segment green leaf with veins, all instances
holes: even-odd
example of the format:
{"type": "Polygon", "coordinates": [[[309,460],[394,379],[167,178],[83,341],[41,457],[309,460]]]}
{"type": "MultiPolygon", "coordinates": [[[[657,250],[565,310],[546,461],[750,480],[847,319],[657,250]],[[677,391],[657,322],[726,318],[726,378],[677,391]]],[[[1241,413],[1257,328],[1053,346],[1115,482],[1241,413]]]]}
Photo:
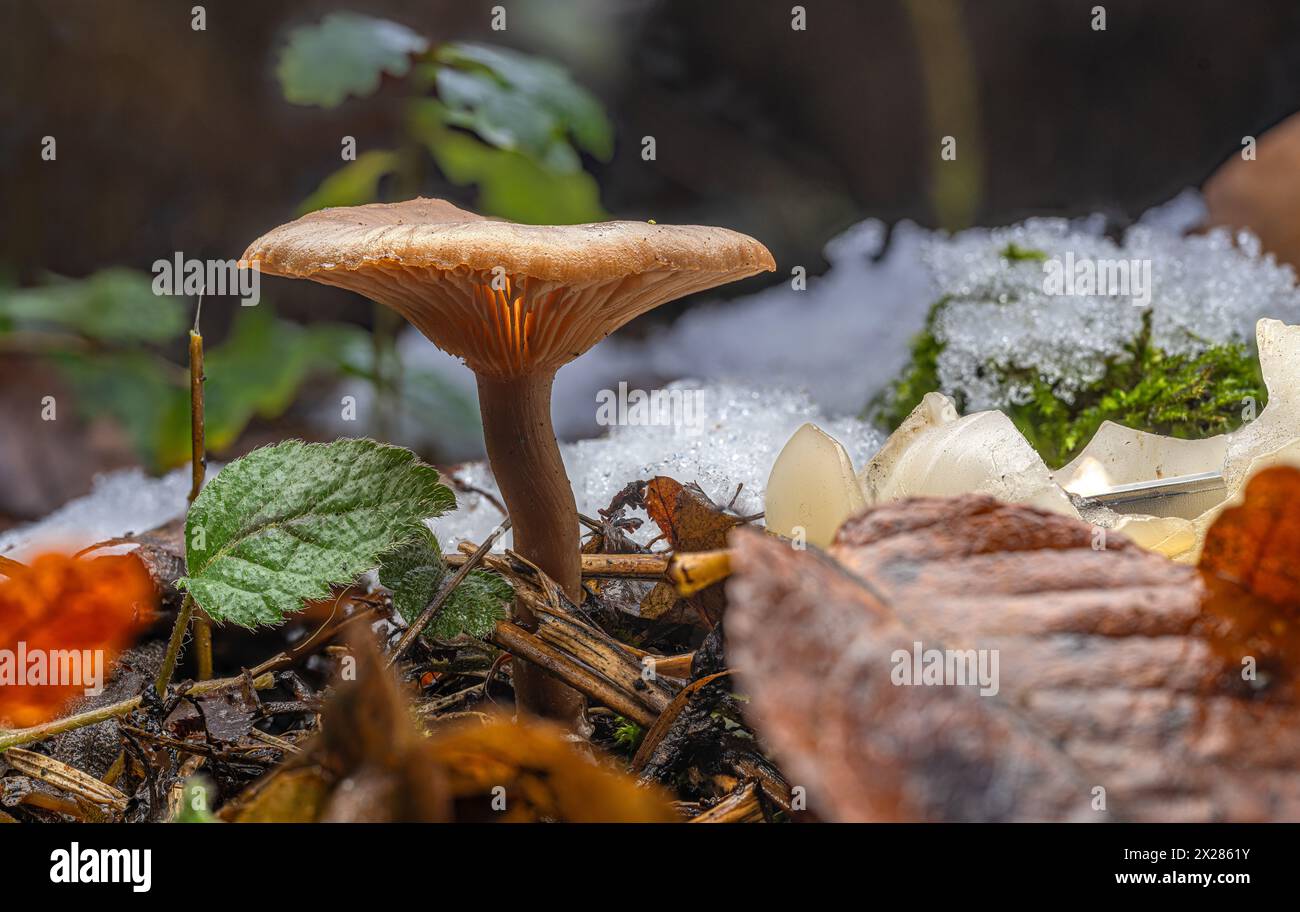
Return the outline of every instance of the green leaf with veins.
{"type": "MultiPolygon", "coordinates": [[[[436,538],[427,526],[421,525],[422,533],[383,557],[379,570],[379,582],[392,591],[394,608],[409,624],[414,622],[433,599],[449,574],[436,538]]],[[[463,633],[478,638],[486,637],[495,623],[506,615],[513,591],[510,585],[497,574],[482,569],[470,572],[449,596],[436,616],[421,633],[428,638],[446,640],[463,633]]]]}
{"type": "Polygon", "coordinates": [[[489,144],[499,149],[520,152],[556,173],[570,174],[580,169],[579,157],[567,140],[565,128],[553,113],[530,97],[501,83],[489,73],[482,71],[465,71],[444,67],[439,70],[437,77],[438,96],[445,106],[445,121],[451,125],[471,130],[489,144]]]}
{"type": "MultiPolygon", "coordinates": [[[[501,114],[527,107],[550,115],[556,139],[571,134],[578,146],[602,161],[610,160],[613,148],[613,130],[599,101],[572,79],[564,68],[552,62],[509,49],[473,43],[449,43],[437,48],[436,59],[440,64],[480,77],[476,84],[461,81],[457,86],[462,92],[444,100],[452,108],[462,107],[488,129],[512,131],[512,124],[502,122],[501,114]],[[509,94],[519,99],[505,108],[503,96],[509,94]],[[489,81],[501,90],[495,93],[488,91],[489,81]]],[[[531,118],[527,130],[518,124],[515,128],[526,136],[538,121],[531,118]]],[[[444,73],[439,73],[439,94],[444,91],[444,73]]],[[[480,132],[483,138],[498,146],[489,134],[480,132]]]]}
{"type": "Polygon", "coordinates": [[[389,20],[348,12],[327,14],[318,24],[297,27],[291,31],[276,70],[285,99],[294,104],[335,107],[350,95],[362,97],[378,90],[383,73],[402,78],[411,69],[411,56],[424,53],[429,47],[428,40],[407,27],[389,20]]]}
{"type": "Polygon", "coordinates": [[[420,463],[411,451],[367,440],[341,440],[326,445],[289,441],[257,450],[228,464],[203,490],[191,507],[186,522],[187,576],[178,582],[213,619],[246,627],[280,623],[307,600],[325,598],[332,585],[349,583],[363,572],[379,567],[380,556],[417,537],[424,518],[438,516],[455,506],[454,494],[440,482],[437,469],[420,463]]]}

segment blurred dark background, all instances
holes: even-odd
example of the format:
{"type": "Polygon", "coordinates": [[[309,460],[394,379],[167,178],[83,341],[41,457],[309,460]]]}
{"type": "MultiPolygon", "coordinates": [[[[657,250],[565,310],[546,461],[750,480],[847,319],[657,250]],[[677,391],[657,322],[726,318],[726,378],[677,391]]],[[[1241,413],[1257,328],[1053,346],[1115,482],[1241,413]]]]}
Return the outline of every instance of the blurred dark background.
{"type": "MultiPolygon", "coordinates": [[[[492,3],[475,0],[226,0],[208,4],[207,31],[191,31],[190,0],[41,0],[4,5],[0,256],[23,279],[46,270],[77,276],[109,263],[146,267],[162,252],[182,249],[197,256],[236,256],[250,239],[284,220],[337,164],[340,135],[356,135],[360,149],[385,142],[401,109],[391,92],[326,110],[287,104],[273,81],[274,55],[288,28],[342,8],[393,18],[436,40],[473,39],[518,47],[560,61],[604,102],[617,130],[615,159],[594,167],[605,207],[616,216],[726,224],[761,237],[783,262],[815,263],[828,236],[866,215],[941,225],[930,187],[941,135],[957,135],[961,155],[979,159],[969,208],[951,207],[961,222],[997,225],[1035,213],[1111,211],[1130,216],[1202,180],[1241,143],[1300,107],[1300,5],[1288,0],[1124,0],[1107,4],[1107,31],[1090,29],[1092,3],[1081,0],[811,0],[804,32],[791,30],[791,2],[766,0],[511,0],[504,32],[489,29],[492,3]],[[44,134],[60,139],[58,162],[43,162],[38,153],[44,134]],[[644,134],[657,137],[658,159],[647,163],[638,155],[644,134]]],[[[473,190],[448,185],[433,174],[423,190],[470,204],[473,190]]],[[[284,287],[278,296],[318,298],[318,289],[284,287]]]]}
{"type": "MultiPolygon", "coordinates": [[[[277,53],[290,29],[342,9],[391,18],[436,41],[474,40],[512,47],[556,61],[602,101],[614,126],[615,152],[608,162],[584,159],[611,216],[723,225],[760,237],[776,254],[779,271],[721,291],[731,296],[786,278],[793,263],[818,273],[824,241],[864,216],[954,228],[1006,223],[1034,214],[1108,213],[1121,222],[1203,180],[1250,135],[1260,135],[1300,106],[1300,5],[1293,0],[1125,0],[1106,3],[1106,31],[1092,29],[1094,0],[809,0],[804,32],[791,29],[792,2],[761,0],[224,0],[206,3],[206,31],[191,30],[191,0],[39,0],[5,3],[0,18],[4,93],[0,106],[0,275],[19,288],[52,273],[79,278],[111,265],[142,269],[176,251],[202,258],[235,258],[252,238],[294,216],[298,206],[339,164],[339,137],[353,134],[360,150],[386,145],[403,117],[405,93],[389,79],[376,95],[328,109],[287,104],[273,76],[277,53]],[[959,165],[942,171],[938,145],[945,134],[958,137],[959,165]],[[58,137],[57,161],[41,160],[41,138],[58,137]],[[641,159],[641,137],[656,139],[657,160],[641,159]],[[505,31],[491,30],[492,7],[508,13],[505,31]]],[[[316,285],[269,280],[279,314],[302,322],[329,319],[368,325],[373,316],[367,302],[316,285]]],[[[451,185],[432,168],[422,176],[420,192],[474,206],[474,187],[451,185]]],[[[89,484],[80,466],[49,497],[8,514],[25,515],[89,484]]],[[[216,340],[225,332],[230,310],[214,311],[206,330],[216,340]]],[[[0,437],[16,433],[0,404],[0,437]]],[[[0,384],[29,383],[10,368],[0,384]]],[[[653,316],[669,320],[688,301],[653,316]]],[[[0,474],[13,469],[0,451],[0,474]]]]}

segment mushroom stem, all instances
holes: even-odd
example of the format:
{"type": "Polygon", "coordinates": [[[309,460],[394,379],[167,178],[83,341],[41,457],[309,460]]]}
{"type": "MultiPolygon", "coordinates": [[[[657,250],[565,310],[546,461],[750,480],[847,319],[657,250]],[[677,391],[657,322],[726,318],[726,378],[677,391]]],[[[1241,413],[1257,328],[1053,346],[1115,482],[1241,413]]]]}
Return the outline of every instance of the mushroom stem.
{"type": "MultiPolygon", "coordinates": [[[[487,454],[513,526],[514,550],[550,576],[576,605],[581,602],[581,562],[576,502],[561,458],[551,419],[551,393],[554,371],[540,371],[504,381],[479,375],[478,390],[487,454]]],[[[581,718],[582,695],[530,664],[516,659],[514,673],[519,704],[523,710],[572,721],[581,718]]],[[[520,625],[531,631],[537,625],[534,615],[524,604],[515,602],[514,615],[520,625]]]]}

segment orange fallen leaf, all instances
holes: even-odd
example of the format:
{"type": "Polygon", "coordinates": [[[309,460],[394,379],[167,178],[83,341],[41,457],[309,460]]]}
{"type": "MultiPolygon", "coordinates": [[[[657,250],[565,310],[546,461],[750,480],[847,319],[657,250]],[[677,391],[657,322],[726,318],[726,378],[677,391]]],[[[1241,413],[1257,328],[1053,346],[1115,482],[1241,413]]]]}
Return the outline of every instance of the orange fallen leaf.
{"type": "MultiPolygon", "coordinates": [[[[716,504],[694,483],[683,485],[670,477],[658,476],[648,481],[644,493],[645,509],[675,552],[713,551],[725,548],[727,535],[739,522],[739,518],[726,512],[716,504]]],[[[721,618],[725,607],[725,597],[722,588],[708,587],[693,593],[687,600],[710,626],[721,618]]],[[[678,598],[675,586],[663,581],[646,597],[641,613],[648,617],[664,617],[678,598]]]]}
{"type": "Polygon", "coordinates": [[[1200,562],[1201,569],[1234,583],[1250,593],[1281,605],[1300,609],[1300,470],[1286,465],[1263,470],[1252,477],[1246,486],[1244,503],[1226,510],[1217,518],[1207,534],[1200,562]]]}
{"type": "Polygon", "coordinates": [[[670,477],[658,476],[648,481],[644,494],[647,512],[675,551],[705,551],[725,547],[726,534],[738,523],[738,518],[725,513],[695,484],[683,485],[670,477]]]}
{"type": "Polygon", "coordinates": [[[66,701],[106,678],[115,658],[137,638],[153,619],[156,608],[155,586],[143,564],[134,555],[111,555],[82,560],[56,553],[36,557],[27,567],[8,570],[9,578],[0,580],[0,719],[16,726],[34,725],[54,717],[66,701]]]}

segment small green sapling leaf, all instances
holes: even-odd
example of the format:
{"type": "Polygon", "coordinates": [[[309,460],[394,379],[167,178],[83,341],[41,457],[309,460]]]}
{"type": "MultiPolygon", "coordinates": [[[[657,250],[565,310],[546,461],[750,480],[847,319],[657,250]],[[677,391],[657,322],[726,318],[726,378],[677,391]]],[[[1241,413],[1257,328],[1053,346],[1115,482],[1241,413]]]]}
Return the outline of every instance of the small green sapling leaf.
{"type": "Polygon", "coordinates": [[[411,68],[411,56],[424,53],[429,45],[427,39],[405,26],[388,20],[349,12],[336,12],[325,16],[320,23],[296,27],[290,33],[276,70],[285,99],[294,104],[335,107],[349,96],[368,96],[378,89],[383,73],[402,78],[411,68]]]}
{"type": "Polygon", "coordinates": [[[308,600],[326,597],[331,585],[350,582],[363,572],[378,567],[382,555],[417,537],[424,518],[438,516],[455,506],[454,494],[440,482],[437,470],[419,462],[411,451],[366,440],[341,440],[326,445],[290,441],[259,449],[227,465],[203,490],[190,509],[185,526],[189,575],[178,582],[213,619],[246,627],[278,623],[308,600]]]}
{"type": "MultiPolygon", "coordinates": [[[[384,556],[379,571],[379,582],[392,591],[394,607],[408,623],[414,623],[425,608],[435,597],[448,574],[437,540],[428,527],[421,525],[422,534],[384,556]]],[[[509,584],[491,571],[475,570],[468,574],[450,595],[432,622],[421,633],[429,638],[450,639],[462,633],[481,638],[488,635],[496,621],[505,616],[513,591],[509,584]]]]}

